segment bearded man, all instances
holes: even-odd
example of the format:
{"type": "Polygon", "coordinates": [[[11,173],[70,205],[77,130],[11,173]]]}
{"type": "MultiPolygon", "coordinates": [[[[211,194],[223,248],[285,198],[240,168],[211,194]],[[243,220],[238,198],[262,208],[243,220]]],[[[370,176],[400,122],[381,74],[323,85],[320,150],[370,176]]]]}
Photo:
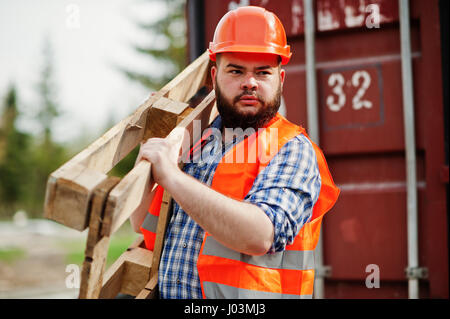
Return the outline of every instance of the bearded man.
{"type": "MultiPolygon", "coordinates": [[[[217,63],[210,69],[219,114],[209,127],[222,134],[207,134],[203,137],[201,161],[187,162],[181,171],[175,161],[169,161],[173,146],[164,139],[152,138],[142,145],[137,159],[152,162],[152,175],[155,182],[169,192],[173,198],[171,218],[167,228],[158,275],[159,298],[311,298],[314,278],[314,252],[319,236],[322,217],[334,205],[339,191],[334,184],[321,151],[307,136],[304,129],[290,122],[278,113],[285,75],[282,65],[287,64],[291,56],[283,26],[274,14],[262,8],[250,6],[228,12],[219,23],[210,46],[210,58],[217,63]],[[274,146],[276,151],[263,162],[259,157],[254,161],[235,162],[236,154],[242,152],[247,155],[252,152],[267,154],[267,149],[274,146]],[[223,134],[228,129],[245,131],[252,130],[253,134],[223,134]],[[267,133],[269,129],[277,131],[276,138],[267,133]]],[[[155,230],[156,219],[152,213],[135,212],[131,219],[134,229],[146,236],[155,230]]],[[[149,236],[146,240],[147,248],[151,249],[149,236]]]]}

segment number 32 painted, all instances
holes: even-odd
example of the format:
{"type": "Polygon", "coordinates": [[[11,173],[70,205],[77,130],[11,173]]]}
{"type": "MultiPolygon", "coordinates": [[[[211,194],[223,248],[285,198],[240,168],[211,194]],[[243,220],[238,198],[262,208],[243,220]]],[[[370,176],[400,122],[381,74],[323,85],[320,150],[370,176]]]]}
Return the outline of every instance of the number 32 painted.
{"type": "MultiPolygon", "coordinates": [[[[368,109],[372,108],[372,102],[365,100],[361,100],[371,83],[371,78],[368,72],[362,70],[360,71],[356,71],[352,76],[351,84],[356,88],[359,87],[359,88],[352,100],[352,106],[354,110],[359,110],[362,108],[366,108],[368,109]],[[360,82],[362,78],[362,85],[360,82]]],[[[329,95],[326,100],[326,103],[331,111],[337,112],[345,105],[346,101],[346,96],[343,89],[345,82],[344,76],[340,73],[332,73],[328,79],[328,85],[332,87],[332,91],[337,97],[337,102],[334,95],[329,95]]]]}

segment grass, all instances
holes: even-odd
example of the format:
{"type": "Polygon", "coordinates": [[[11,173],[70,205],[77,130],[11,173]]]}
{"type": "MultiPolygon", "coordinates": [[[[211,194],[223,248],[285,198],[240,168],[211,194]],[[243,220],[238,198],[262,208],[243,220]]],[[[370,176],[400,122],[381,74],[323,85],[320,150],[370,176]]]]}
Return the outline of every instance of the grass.
{"type": "Polygon", "coordinates": [[[25,255],[26,254],[24,250],[19,248],[16,248],[12,247],[14,248],[4,248],[0,249],[0,261],[6,262],[7,263],[11,263],[18,259],[23,258],[25,255]]]}
{"type": "Polygon", "coordinates": [[[66,251],[66,260],[67,264],[75,264],[82,265],[82,264],[84,260],[84,254],[86,242],[85,240],[82,240],[78,241],[62,242],[61,244],[64,248],[66,251]]]}
{"type": "MultiPolygon", "coordinates": [[[[109,267],[129,246],[136,238],[138,234],[131,233],[129,234],[118,234],[112,237],[109,246],[108,254],[107,259],[107,267],[109,267]]],[[[63,243],[65,249],[67,250],[66,261],[69,264],[75,264],[82,265],[84,260],[84,256],[86,244],[86,240],[81,240],[79,241],[75,241],[63,243]]]]}
{"type": "MultiPolygon", "coordinates": [[[[137,238],[137,234],[132,232],[128,233],[123,233],[112,236],[109,247],[107,258],[107,267],[109,267],[114,261],[118,259],[121,254],[126,251],[130,244],[137,238]]],[[[86,245],[86,239],[82,239],[78,240],[65,241],[58,243],[64,248],[66,252],[65,260],[67,264],[76,264],[81,266],[83,264],[86,245]]],[[[5,248],[0,248],[0,262],[4,262],[10,264],[18,260],[26,257],[26,251],[23,249],[15,247],[9,247],[5,248]]]]}
{"type": "Polygon", "coordinates": [[[131,235],[123,236],[115,238],[116,237],[112,237],[109,248],[108,252],[107,263],[108,266],[118,259],[120,255],[126,251],[126,250],[136,238],[138,234],[133,234],[131,235]]]}

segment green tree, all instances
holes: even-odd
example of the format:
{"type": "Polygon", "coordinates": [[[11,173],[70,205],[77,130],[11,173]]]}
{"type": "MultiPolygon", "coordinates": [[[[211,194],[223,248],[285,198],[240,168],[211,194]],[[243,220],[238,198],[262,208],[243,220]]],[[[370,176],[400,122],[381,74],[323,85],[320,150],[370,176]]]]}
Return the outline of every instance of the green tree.
{"type": "Polygon", "coordinates": [[[146,87],[152,90],[157,90],[167,83],[185,67],[187,62],[186,57],[186,35],[185,0],[148,0],[151,2],[157,2],[164,3],[166,7],[165,13],[158,20],[151,23],[147,23],[137,22],[137,26],[149,35],[149,39],[152,39],[151,44],[146,46],[135,45],[134,48],[137,52],[146,56],[150,59],[157,61],[158,64],[165,67],[158,69],[156,73],[152,70],[141,70],[137,71],[127,70],[122,71],[131,79],[137,81],[146,87]]]}
{"type": "Polygon", "coordinates": [[[41,128],[41,132],[35,137],[33,151],[33,158],[34,168],[31,174],[28,201],[28,208],[33,216],[38,216],[42,215],[42,209],[45,196],[46,183],[49,175],[68,159],[65,149],[53,140],[52,133],[52,126],[54,121],[60,114],[58,105],[56,99],[56,87],[53,76],[53,54],[51,44],[47,38],[44,43],[43,56],[43,65],[40,74],[40,78],[36,86],[38,95],[38,104],[37,120],[41,128]]]}
{"type": "Polygon", "coordinates": [[[48,39],[45,39],[43,50],[43,55],[44,61],[41,72],[41,78],[37,85],[40,100],[37,118],[41,126],[43,133],[44,144],[51,144],[52,139],[51,132],[51,127],[54,120],[56,118],[60,115],[56,101],[55,94],[56,96],[53,74],[54,73],[53,66],[53,53],[51,45],[48,39]]]}
{"type": "Polygon", "coordinates": [[[0,127],[0,216],[7,217],[12,216],[17,209],[19,209],[25,198],[27,182],[27,176],[30,172],[29,152],[30,140],[30,136],[18,130],[16,126],[16,122],[19,115],[17,104],[17,92],[15,86],[11,85],[3,101],[2,113],[0,127]]]}
{"type": "MultiPolygon", "coordinates": [[[[158,65],[165,66],[156,70],[131,70],[121,69],[130,79],[137,82],[153,91],[158,90],[171,80],[186,67],[187,62],[186,55],[186,35],[185,0],[148,0],[151,2],[158,2],[165,5],[165,13],[157,20],[151,23],[136,22],[137,26],[147,34],[151,44],[146,46],[137,45],[133,46],[136,51],[152,60],[156,60],[158,65]]],[[[133,168],[138,153],[139,147],[136,147],[133,151],[128,154],[124,159],[115,166],[111,173],[113,175],[122,177],[133,168]]]]}

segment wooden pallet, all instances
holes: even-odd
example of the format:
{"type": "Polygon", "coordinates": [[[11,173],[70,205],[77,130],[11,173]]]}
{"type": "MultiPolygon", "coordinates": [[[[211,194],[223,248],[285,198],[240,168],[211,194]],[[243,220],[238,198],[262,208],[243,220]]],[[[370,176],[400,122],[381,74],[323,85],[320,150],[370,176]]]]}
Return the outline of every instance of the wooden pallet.
{"type": "Polygon", "coordinates": [[[142,160],[122,179],[106,174],[141,142],[153,137],[174,138],[190,146],[200,139],[200,135],[217,113],[214,105],[215,97],[209,74],[210,64],[208,53],[205,52],[159,91],[147,99],[133,114],[121,121],[102,136],[50,175],[47,184],[44,211],[44,216],[68,227],[82,231],[89,227],[82,274],[79,298],[114,298],[119,292],[141,298],[154,298],[157,294],[157,274],[169,212],[171,199],[170,195],[165,190],[157,228],[155,247],[153,252],[145,249],[142,236],[123,253],[105,273],[106,259],[110,238],[133,213],[141,207],[147,208],[153,197],[156,186],[151,177],[151,163],[142,160]],[[200,120],[202,130],[193,130],[194,120],[200,120]],[[198,92],[203,92],[206,86],[207,95],[199,97],[198,92]],[[199,104],[192,105],[194,100],[200,100],[199,104]]]}

